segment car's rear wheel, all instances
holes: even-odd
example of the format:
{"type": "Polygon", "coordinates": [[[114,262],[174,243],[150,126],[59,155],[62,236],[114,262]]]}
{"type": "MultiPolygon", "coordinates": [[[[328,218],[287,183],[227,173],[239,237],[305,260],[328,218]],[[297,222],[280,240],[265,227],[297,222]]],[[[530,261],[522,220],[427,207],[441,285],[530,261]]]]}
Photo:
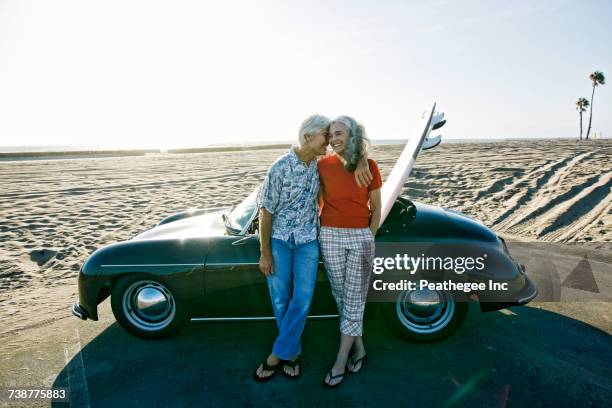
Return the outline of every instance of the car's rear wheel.
{"type": "Polygon", "coordinates": [[[385,304],[383,309],[385,320],[392,330],[408,340],[420,342],[432,342],[441,340],[455,333],[463,323],[468,313],[468,302],[455,300],[450,292],[424,289],[424,290],[405,291],[400,293],[396,302],[385,304]]]}
{"type": "Polygon", "coordinates": [[[183,327],[186,320],[181,301],[176,297],[168,283],[160,281],[157,277],[151,277],[140,275],[126,275],[113,288],[111,296],[111,304],[114,316],[120,325],[129,332],[139,337],[146,338],[161,338],[170,336],[178,332],[183,327]]]}

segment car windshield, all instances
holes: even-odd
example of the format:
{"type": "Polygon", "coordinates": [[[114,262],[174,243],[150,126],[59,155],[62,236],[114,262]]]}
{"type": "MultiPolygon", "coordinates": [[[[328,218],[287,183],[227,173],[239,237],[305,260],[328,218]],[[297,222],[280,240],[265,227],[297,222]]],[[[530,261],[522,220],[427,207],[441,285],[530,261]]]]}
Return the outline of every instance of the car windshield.
{"type": "Polygon", "coordinates": [[[249,222],[253,217],[254,213],[258,210],[257,196],[259,191],[259,186],[253,192],[229,213],[226,224],[229,228],[238,231],[243,231],[249,222]]]}

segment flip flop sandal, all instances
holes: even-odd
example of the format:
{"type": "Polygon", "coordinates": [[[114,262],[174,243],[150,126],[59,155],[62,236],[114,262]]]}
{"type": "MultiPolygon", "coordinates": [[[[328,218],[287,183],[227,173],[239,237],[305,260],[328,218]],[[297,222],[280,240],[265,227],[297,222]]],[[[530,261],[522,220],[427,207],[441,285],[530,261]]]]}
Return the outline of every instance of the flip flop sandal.
{"type": "Polygon", "coordinates": [[[358,370],[353,370],[349,369],[347,364],[347,369],[350,373],[355,374],[359,372],[363,367],[363,364],[364,366],[366,360],[367,354],[364,354],[363,356],[358,359],[355,360],[353,356],[349,357],[349,360],[352,366],[354,367],[359,363],[361,362],[361,365],[358,370]]]}
{"type": "Polygon", "coordinates": [[[284,362],[283,367],[282,373],[288,378],[292,379],[296,379],[300,377],[302,372],[300,363],[300,359],[299,357],[294,360],[295,361],[288,360],[284,362]],[[286,367],[290,367],[295,371],[296,365],[299,369],[299,371],[297,375],[291,375],[287,373],[284,369],[286,367]]]}
{"type": "Polygon", "coordinates": [[[331,389],[336,388],[342,384],[345,373],[342,373],[334,375],[332,373],[332,369],[330,368],[329,372],[328,370],[329,380],[330,382],[335,379],[339,378],[342,379],[338,382],[332,385],[327,383],[324,377],[323,384],[324,386],[331,389]]]}
{"type": "Polygon", "coordinates": [[[253,374],[256,381],[261,382],[265,382],[270,380],[275,375],[277,370],[280,366],[281,362],[275,365],[268,365],[267,362],[267,358],[266,358],[261,365],[262,365],[262,371],[273,371],[273,373],[269,375],[264,377],[260,377],[257,373],[259,367],[255,370],[253,374]]]}

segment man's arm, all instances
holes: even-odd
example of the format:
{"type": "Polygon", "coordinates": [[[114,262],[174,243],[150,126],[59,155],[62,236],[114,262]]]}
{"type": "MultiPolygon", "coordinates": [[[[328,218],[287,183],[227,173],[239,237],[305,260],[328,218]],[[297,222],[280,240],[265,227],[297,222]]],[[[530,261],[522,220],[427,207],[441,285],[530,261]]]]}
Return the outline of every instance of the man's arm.
{"type": "Polygon", "coordinates": [[[259,218],[260,242],[260,249],[261,253],[259,263],[259,267],[262,274],[267,277],[274,272],[273,263],[273,258],[271,250],[271,244],[272,214],[264,208],[261,208],[259,218]]]}
{"type": "Polygon", "coordinates": [[[323,193],[324,195],[324,187],[322,183],[320,183],[317,197],[318,207],[319,205],[319,210],[321,210],[324,204],[323,193]]]}
{"type": "Polygon", "coordinates": [[[382,208],[381,200],[381,192],[380,187],[379,189],[373,190],[369,192],[369,202],[371,214],[370,221],[370,229],[375,237],[377,230],[380,226],[381,214],[381,206],[382,208]]]}
{"type": "Polygon", "coordinates": [[[358,164],[355,170],[354,175],[358,187],[366,187],[373,181],[373,176],[369,168],[367,157],[367,153],[364,151],[364,155],[358,164]]]}
{"type": "Polygon", "coordinates": [[[277,209],[280,200],[281,184],[280,172],[277,161],[272,165],[268,171],[260,192],[259,202],[260,208],[259,220],[260,242],[260,254],[259,267],[262,274],[267,277],[274,272],[273,263],[273,258],[271,248],[272,215],[277,209]]]}

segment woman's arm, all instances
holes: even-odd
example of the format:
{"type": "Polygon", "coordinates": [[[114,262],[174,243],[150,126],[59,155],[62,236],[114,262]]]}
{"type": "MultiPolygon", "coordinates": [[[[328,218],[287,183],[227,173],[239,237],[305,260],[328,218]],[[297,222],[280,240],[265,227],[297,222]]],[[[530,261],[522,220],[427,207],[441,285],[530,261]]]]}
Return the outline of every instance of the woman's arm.
{"type": "Polygon", "coordinates": [[[380,188],[369,192],[369,204],[371,213],[370,222],[370,228],[374,237],[379,227],[381,216],[381,192],[380,188]]]}

